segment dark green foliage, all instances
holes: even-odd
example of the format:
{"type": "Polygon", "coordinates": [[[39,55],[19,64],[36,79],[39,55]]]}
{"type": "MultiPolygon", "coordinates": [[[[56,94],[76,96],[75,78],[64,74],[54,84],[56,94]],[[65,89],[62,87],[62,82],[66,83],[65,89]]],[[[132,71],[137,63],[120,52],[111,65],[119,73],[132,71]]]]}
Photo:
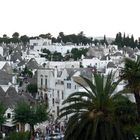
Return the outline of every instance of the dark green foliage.
{"type": "Polygon", "coordinates": [[[120,77],[122,77],[120,78],[127,81],[126,89],[131,93],[133,93],[136,101],[138,113],[140,118],[140,93],[139,95],[140,89],[140,57],[138,57],[137,60],[133,60],[128,58],[125,58],[124,63],[125,61],[125,65],[124,68],[122,68],[120,77]]]}
{"type": "Polygon", "coordinates": [[[137,138],[137,140],[140,140],[140,124],[137,124],[132,130],[135,134],[137,138]]]}
{"type": "Polygon", "coordinates": [[[108,43],[105,35],[104,34],[104,39],[103,40],[104,44],[108,45],[108,43]]]}
{"type": "Polygon", "coordinates": [[[75,60],[80,59],[81,55],[77,48],[73,48],[71,51],[72,58],[75,60]]]}
{"type": "Polygon", "coordinates": [[[62,117],[66,117],[67,115],[71,115],[70,116],[66,130],[65,135],[65,140],[132,140],[136,136],[131,132],[131,128],[133,128],[135,124],[137,119],[136,106],[129,101],[127,97],[123,96],[121,92],[114,94],[114,90],[115,91],[118,84],[119,84],[120,80],[114,82],[114,77],[112,73],[111,73],[105,77],[105,76],[98,74],[94,74],[94,84],[88,79],[84,77],[82,77],[84,81],[88,84],[88,88],[78,83],[80,85],[85,89],[85,92],[76,92],[70,95],[62,104],[66,106],[61,109],[60,119],[62,117]]]}
{"type": "Polygon", "coordinates": [[[86,45],[92,43],[92,38],[89,38],[85,36],[83,32],[81,32],[78,34],[77,35],[75,34],[66,35],[62,32],[60,32],[57,38],[57,42],[62,43],[60,42],[66,43],[70,42],[74,44],[80,45],[81,44],[86,45]]]}
{"type": "Polygon", "coordinates": [[[46,110],[46,106],[43,104],[37,104],[39,105],[32,106],[30,110],[30,116],[32,117],[29,117],[28,122],[30,125],[34,125],[38,123],[42,123],[42,122],[47,120],[48,118],[48,114],[46,110]]]}
{"type": "Polygon", "coordinates": [[[133,48],[138,47],[139,47],[139,43],[136,39],[135,41],[133,35],[132,34],[130,38],[128,34],[126,37],[125,32],[123,36],[122,35],[120,32],[116,34],[116,37],[114,42],[113,43],[113,44],[118,45],[119,48],[121,48],[125,46],[128,46],[133,48]]]}
{"type": "Polygon", "coordinates": [[[23,128],[26,123],[30,124],[31,128],[31,132],[34,132],[34,125],[37,125],[35,124],[40,123],[47,120],[48,118],[48,114],[46,106],[43,104],[30,105],[24,101],[20,101],[16,106],[14,110],[14,122],[18,122],[22,124],[23,128]]]}
{"type": "Polygon", "coordinates": [[[81,59],[82,54],[83,55],[86,56],[86,54],[88,50],[89,49],[83,49],[85,48],[80,49],[74,48],[71,50],[71,58],[75,59],[73,60],[77,60],[81,59]]]}
{"type": "Polygon", "coordinates": [[[61,53],[55,51],[52,55],[52,58],[50,58],[54,61],[59,61],[63,60],[63,57],[61,53]]]}
{"type": "Polygon", "coordinates": [[[54,51],[56,52],[52,53],[48,50],[47,49],[43,49],[42,52],[45,53],[40,56],[44,57],[49,60],[56,61],[63,61],[63,60],[67,61],[71,59],[72,58],[75,60],[79,60],[80,59],[82,55],[86,56],[86,54],[88,50],[89,49],[84,48],[86,49],[82,48],[80,49],[74,48],[73,48],[70,53],[69,51],[67,52],[65,57],[63,57],[61,53],[54,51]]]}
{"type": "Polygon", "coordinates": [[[51,39],[52,37],[53,36],[49,33],[45,34],[40,34],[39,37],[46,39],[51,39]]]}
{"type": "Polygon", "coordinates": [[[20,37],[20,41],[25,45],[29,42],[29,37],[26,35],[24,35],[20,37]]]}
{"type": "Polygon", "coordinates": [[[62,61],[63,59],[63,58],[62,54],[56,51],[53,53],[52,53],[47,49],[43,49],[42,52],[45,53],[41,55],[41,56],[46,58],[47,60],[52,61],[62,61]]]}
{"type": "Polygon", "coordinates": [[[6,118],[4,116],[6,109],[2,103],[0,103],[0,125],[2,125],[6,120],[6,118]]]}
{"type": "Polygon", "coordinates": [[[20,122],[22,124],[26,124],[28,121],[29,116],[30,118],[29,114],[30,116],[30,105],[28,104],[24,101],[20,101],[16,106],[14,110],[14,122],[17,122],[15,123],[20,122]]]}
{"type": "Polygon", "coordinates": [[[47,49],[46,48],[42,50],[42,52],[48,54],[46,55],[50,55],[52,53],[47,49]]]}
{"type": "Polygon", "coordinates": [[[14,33],[13,33],[12,37],[15,38],[19,38],[19,34],[20,33],[16,32],[14,33]]]}
{"type": "Polygon", "coordinates": [[[30,70],[29,70],[26,66],[22,72],[23,76],[27,76],[32,77],[33,75],[32,71],[30,70]]]}
{"type": "Polygon", "coordinates": [[[19,34],[20,33],[17,32],[13,33],[12,38],[9,40],[13,43],[19,43],[20,42],[19,39],[19,34]]]}
{"type": "Polygon", "coordinates": [[[8,135],[10,136],[8,136],[3,140],[30,140],[30,132],[26,131],[28,132],[13,132],[8,135]]]}
{"type": "MultiPolygon", "coordinates": [[[[105,45],[104,44],[108,45],[108,42],[105,35],[104,34],[104,38],[100,40],[95,39],[94,41],[92,37],[86,37],[83,31],[81,32],[77,34],[72,34],[66,35],[62,32],[60,32],[57,38],[53,37],[50,33],[45,34],[41,34],[38,36],[29,37],[26,35],[20,36],[18,32],[13,33],[12,37],[11,38],[4,34],[3,37],[0,37],[0,43],[4,43],[9,44],[10,42],[17,43],[23,43],[25,46],[29,41],[31,39],[39,39],[40,37],[45,39],[47,38],[52,40],[52,43],[61,43],[65,44],[70,43],[80,45],[85,45],[93,43],[96,45],[99,44],[105,45]]],[[[114,44],[118,45],[119,48],[122,48],[124,46],[129,46],[133,48],[137,47],[140,48],[140,39],[136,40],[134,38],[132,34],[130,38],[128,34],[126,37],[125,32],[123,36],[120,31],[119,33],[116,34],[116,36],[115,41],[111,44],[114,44]]]]}
{"type": "Polygon", "coordinates": [[[28,84],[27,89],[28,92],[32,94],[33,97],[35,97],[37,92],[37,84],[28,84]]]}
{"type": "Polygon", "coordinates": [[[46,58],[46,59],[50,61],[51,59],[52,54],[49,50],[45,48],[44,50],[43,48],[42,52],[45,54],[41,54],[41,56],[46,58]]]}

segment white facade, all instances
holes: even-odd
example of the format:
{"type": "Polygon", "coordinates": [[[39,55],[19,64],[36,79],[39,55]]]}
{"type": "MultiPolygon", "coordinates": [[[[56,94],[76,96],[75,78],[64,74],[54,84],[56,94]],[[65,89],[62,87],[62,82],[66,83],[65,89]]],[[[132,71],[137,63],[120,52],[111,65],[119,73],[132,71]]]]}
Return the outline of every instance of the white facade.
{"type": "MultiPolygon", "coordinates": [[[[55,119],[58,116],[60,108],[62,107],[62,103],[70,94],[80,90],[81,91],[82,91],[80,86],[76,85],[78,84],[74,82],[73,78],[69,78],[69,76],[66,69],[62,69],[60,70],[56,68],[52,69],[42,69],[38,70],[37,80],[38,90],[38,97],[44,98],[48,100],[49,105],[49,109],[51,113],[54,117],[55,119]]],[[[79,76],[80,74],[77,73],[76,76],[78,75],[79,76]]]]}
{"type": "Polygon", "coordinates": [[[0,46],[0,55],[3,56],[3,47],[0,46]]]}
{"type": "Polygon", "coordinates": [[[32,58],[40,58],[39,52],[37,51],[31,50],[30,49],[29,54],[27,52],[23,53],[22,58],[22,59],[29,60],[32,58]]]}
{"type": "Polygon", "coordinates": [[[42,46],[51,45],[52,43],[50,39],[45,39],[41,38],[39,39],[30,39],[30,45],[35,46],[42,46]]]}
{"type": "Polygon", "coordinates": [[[101,60],[95,57],[91,59],[83,59],[82,62],[83,67],[85,67],[85,68],[89,66],[94,67],[94,66],[98,69],[102,69],[107,67],[108,62],[112,62],[113,61],[108,59],[106,60],[101,60]]]}
{"type": "Polygon", "coordinates": [[[80,62],[78,61],[64,61],[62,62],[58,61],[60,62],[56,61],[48,61],[46,64],[47,67],[49,68],[53,68],[57,67],[58,69],[69,68],[80,68],[80,62]]]}
{"type": "Polygon", "coordinates": [[[13,113],[14,109],[8,108],[6,109],[8,110],[6,110],[4,115],[6,119],[6,122],[11,123],[11,125],[13,125],[12,122],[13,116],[14,114],[13,113]]]}

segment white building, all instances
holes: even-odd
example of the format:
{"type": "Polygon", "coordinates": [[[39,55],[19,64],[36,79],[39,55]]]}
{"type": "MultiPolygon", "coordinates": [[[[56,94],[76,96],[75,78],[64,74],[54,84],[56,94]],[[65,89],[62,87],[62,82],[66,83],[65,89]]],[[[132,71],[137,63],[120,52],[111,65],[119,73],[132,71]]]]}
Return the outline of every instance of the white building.
{"type": "Polygon", "coordinates": [[[41,38],[37,39],[30,39],[30,42],[29,42],[31,46],[45,46],[53,44],[52,43],[50,39],[46,39],[41,38]]]}
{"type": "Polygon", "coordinates": [[[74,80],[79,78],[79,75],[89,75],[87,76],[91,78],[91,69],[72,69],[74,68],[68,69],[59,69],[55,68],[53,69],[47,68],[49,69],[40,69],[39,68],[37,77],[38,93],[38,99],[43,99],[49,102],[49,109],[52,114],[54,117],[55,118],[59,115],[59,111],[62,106],[62,102],[72,93],[76,92],[77,91],[81,91],[84,89],[78,85],[74,80]]]}
{"type": "Polygon", "coordinates": [[[96,67],[98,69],[102,69],[106,68],[108,63],[113,61],[110,59],[109,60],[109,56],[104,56],[100,59],[99,59],[95,57],[94,57],[91,59],[82,59],[81,63],[82,61],[82,66],[86,68],[87,67],[96,67]]]}
{"type": "Polygon", "coordinates": [[[80,62],[78,61],[65,61],[59,62],[61,61],[57,62],[59,61],[46,61],[48,62],[44,62],[46,63],[46,67],[50,68],[54,68],[57,67],[58,69],[69,68],[80,68],[80,62]]]}

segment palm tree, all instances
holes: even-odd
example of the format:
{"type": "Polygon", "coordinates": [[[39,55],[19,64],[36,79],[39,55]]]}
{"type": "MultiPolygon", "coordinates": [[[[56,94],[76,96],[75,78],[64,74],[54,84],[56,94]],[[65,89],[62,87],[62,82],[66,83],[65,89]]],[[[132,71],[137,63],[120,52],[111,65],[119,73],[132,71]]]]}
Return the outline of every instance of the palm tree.
{"type": "Polygon", "coordinates": [[[127,82],[126,88],[132,93],[134,94],[135,100],[137,105],[137,109],[139,118],[140,120],[140,57],[138,57],[137,60],[133,60],[129,58],[125,58],[125,65],[123,69],[122,67],[121,75],[121,79],[126,80],[127,82]]]}
{"type": "MultiPolygon", "coordinates": [[[[115,82],[113,81],[114,74],[110,73],[106,77],[102,75],[98,74],[94,74],[94,83],[88,79],[84,77],[81,78],[88,84],[88,88],[83,86],[82,84],[78,83],[81,86],[85,89],[85,92],[76,92],[70,95],[63,103],[64,107],[60,110],[60,118],[67,116],[67,115],[70,116],[69,119],[65,133],[65,137],[64,140],[124,140],[125,138],[128,140],[135,135],[128,133],[131,127],[127,127],[133,125],[135,122],[135,118],[129,116],[133,116],[130,111],[123,110],[125,109],[121,106],[127,106],[131,104],[131,103],[128,98],[119,93],[114,94],[116,88],[120,81],[119,80],[115,82]],[[123,120],[122,114],[126,116],[125,120],[127,120],[128,121],[124,123],[124,118],[123,120]],[[126,127],[127,129],[122,129],[126,127]]],[[[134,110],[134,108],[130,110],[134,110]]],[[[128,107],[127,110],[129,109],[128,107]]]]}

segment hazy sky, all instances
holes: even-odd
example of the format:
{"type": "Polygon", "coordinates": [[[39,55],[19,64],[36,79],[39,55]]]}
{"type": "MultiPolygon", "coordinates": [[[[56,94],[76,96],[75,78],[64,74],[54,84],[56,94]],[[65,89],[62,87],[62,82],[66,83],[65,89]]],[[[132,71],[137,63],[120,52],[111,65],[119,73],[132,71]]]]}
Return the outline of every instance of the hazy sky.
{"type": "Polygon", "coordinates": [[[20,33],[20,35],[26,34],[30,36],[33,35],[38,35],[42,33],[46,33],[50,32],[54,36],[58,35],[58,33],[62,31],[66,34],[74,33],[78,33],[82,30],[88,36],[102,36],[105,34],[110,37],[115,37],[116,33],[120,31],[128,34],[132,34],[136,37],[140,36],[140,0],[0,0],[0,37],[5,33],[10,36],[16,31],[20,33]]]}

